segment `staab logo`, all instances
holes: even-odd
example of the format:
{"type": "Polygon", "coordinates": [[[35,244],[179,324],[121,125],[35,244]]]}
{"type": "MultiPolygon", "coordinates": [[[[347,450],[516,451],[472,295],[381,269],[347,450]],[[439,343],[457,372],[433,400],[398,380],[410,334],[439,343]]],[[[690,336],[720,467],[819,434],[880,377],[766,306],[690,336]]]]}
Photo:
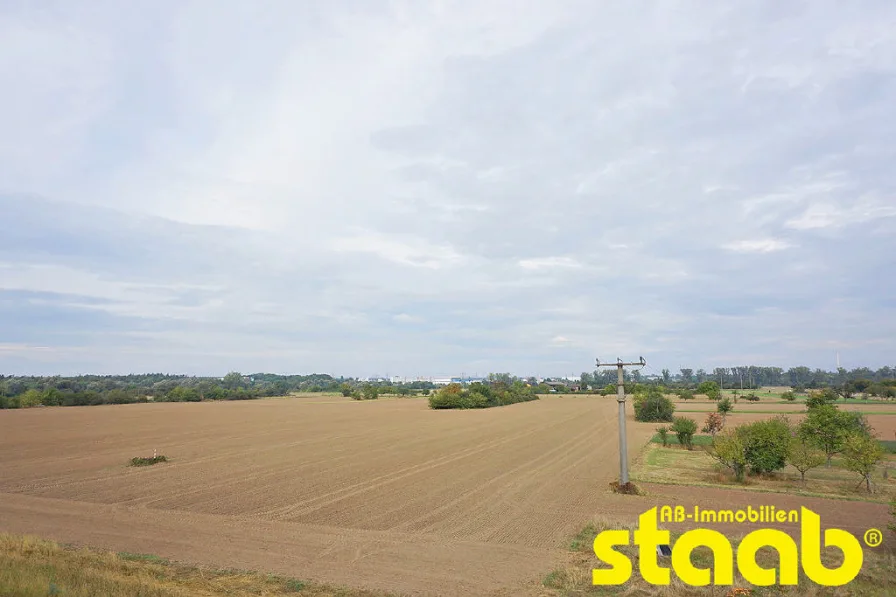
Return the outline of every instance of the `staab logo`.
{"type": "MultiPolygon", "coordinates": [[[[800,547],[786,532],[771,528],[755,530],[744,537],[736,551],[737,570],[744,579],[756,586],[797,585],[800,566],[807,577],[819,585],[832,587],[845,585],[853,580],[861,570],[864,558],[862,546],[854,535],[841,529],[825,529],[822,537],[820,516],[805,507],[788,513],[764,507],[736,511],[701,511],[696,507],[693,514],[685,514],[683,507],[669,508],[662,508],[662,521],[731,522],[800,522],[800,547]],[[756,553],[763,547],[775,548],[779,556],[779,568],[762,568],[756,561],[756,553]],[[843,561],[838,568],[826,568],[821,560],[822,547],[835,547],[842,551],[843,561]]],[[[657,547],[670,544],[670,531],[657,529],[657,507],[640,515],[638,528],[634,533],[634,544],[639,547],[638,561],[641,577],[652,585],[670,585],[672,570],[682,582],[692,586],[732,585],[734,581],[734,549],[725,535],[715,530],[700,528],[684,532],[672,547],[671,569],[659,565],[657,547]],[[709,547],[713,553],[713,567],[708,569],[696,568],[690,558],[692,551],[699,546],[709,547]]],[[[626,530],[609,530],[598,533],[593,544],[594,556],[611,567],[603,569],[593,569],[593,585],[622,585],[631,578],[633,567],[630,558],[613,547],[630,545],[630,533],[626,530]]]]}

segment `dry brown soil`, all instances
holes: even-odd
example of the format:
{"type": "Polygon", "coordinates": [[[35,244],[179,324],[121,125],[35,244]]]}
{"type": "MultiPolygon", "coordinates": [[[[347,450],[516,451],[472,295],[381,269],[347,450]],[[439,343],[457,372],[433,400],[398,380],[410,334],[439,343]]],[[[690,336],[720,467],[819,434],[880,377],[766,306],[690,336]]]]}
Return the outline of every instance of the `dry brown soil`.
{"type": "MultiPolygon", "coordinates": [[[[621,497],[606,491],[618,470],[616,400],[591,396],[553,396],[534,402],[478,411],[431,411],[421,399],[382,399],[370,402],[321,397],[238,402],[128,405],[0,411],[0,531],[35,534],[51,539],[121,551],[152,554],[192,564],[257,570],[328,583],[422,595],[512,595],[538,591],[539,580],[568,559],[567,540],[597,515],[634,524],[637,515],[654,502],[678,505],[737,503],[770,504],[793,500],[781,495],[745,496],[721,490],[655,486],[648,497],[621,497]],[[154,448],[171,461],[142,469],[124,466],[132,456],[152,455],[154,448]]],[[[820,501],[815,507],[825,520],[849,512],[858,527],[885,522],[885,509],[870,504],[820,501]]],[[[629,452],[633,459],[657,425],[634,423],[629,403],[629,452]]]]}

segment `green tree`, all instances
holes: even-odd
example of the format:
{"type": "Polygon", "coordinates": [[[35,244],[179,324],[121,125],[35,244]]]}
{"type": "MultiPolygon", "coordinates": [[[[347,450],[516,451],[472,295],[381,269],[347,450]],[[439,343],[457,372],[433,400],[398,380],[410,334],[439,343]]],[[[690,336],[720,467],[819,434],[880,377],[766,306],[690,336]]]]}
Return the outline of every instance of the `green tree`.
{"type": "Polygon", "coordinates": [[[795,400],[796,396],[794,392],[792,391],[786,391],[781,395],[784,400],[789,401],[791,402],[795,400]]]}
{"type": "Polygon", "coordinates": [[[709,455],[734,473],[735,477],[738,482],[743,482],[747,465],[746,451],[746,447],[743,441],[742,434],[738,433],[736,429],[729,429],[714,437],[712,445],[706,450],[709,455]]]}
{"type": "Polygon", "coordinates": [[[683,400],[687,401],[688,400],[693,400],[694,398],[694,392],[688,389],[682,389],[679,393],[679,397],[683,400]]]}
{"type": "Polygon", "coordinates": [[[702,382],[698,385],[696,393],[705,395],[712,400],[718,400],[721,395],[719,386],[717,382],[708,380],[702,382]]]}
{"type": "Polygon", "coordinates": [[[343,382],[340,386],[340,390],[343,397],[350,397],[353,391],[353,387],[347,382],[343,382]]]}
{"type": "Polygon", "coordinates": [[[828,467],[830,467],[832,457],[842,452],[844,448],[844,441],[850,433],[868,429],[861,419],[853,414],[839,411],[833,404],[823,404],[809,409],[806,417],[799,427],[799,433],[803,438],[817,446],[826,454],[828,467]]]}
{"type": "Polygon", "coordinates": [[[244,382],[243,377],[239,372],[232,371],[225,375],[222,381],[222,385],[226,388],[230,390],[240,389],[244,386],[244,382]]]}
{"type": "Polygon", "coordinates": [[[806,405],[807,409],[812,409],[823,406],[829,405],[837,400],[837,394],[829,388],[826,388],[822,390],[810,392],[806,400],[806,405]]]}
{"type": "Polygon", "coordinates": [[[38,406],[43,403],[43,393],[36,389],[31,388],[19,396],[19,404],[21,408],[29,408],[38,406]]]}
{"type": "Polygon", "coordinates": [[[737,432],[741,434],[746,449],[745,455],[752,474],[770,473],[785,467],[787,462],[787,452],[791,435],[791,426],[786,417],[781,416],[770,419],[756,422],[738,427],[737,432]]]}
{"type": "Polygon", "coordinates": [[[370,400],[377,399],[379,394],[379,388],[373,385],[368,383],[363,386],[362,391],[363,398],[366,400],[370,400]]]}
{"type": "Polygon", "coordinates": [[[798,434],[793,434],[790,439],[788,446],[787,457],[787,463],[797,469],[801,474],[801,480],[805,484],[805,474],[810,470],[823,465],[826,461],[826,457],[825,453],[798,434]]]}
{"type": "Polygon", "coordinates": [[[871,476],[875,467],[882,460],[884,453],[883,448],[876,438],[864,433],[852,432],[843,440],[843,454],[845,468],[861,475],[868,493],[872,492],[871,476]]]}
{"type": "Polygon", "coordinates": [[[671,431],[676,434],[680,445],[684,446],[689,450],[693,450],[693,437],[696,432],[698,427],[696,422],[692,419],[684,417],[675,417],[675,418],[671,427],[671,431]]]}
{"type": "Polygon", "coordinates": [[[725,397],[720,400],[717,405],[717,411],[722,417],[726,417],[733,409],[733,406],[729,398],[725,397]]]}

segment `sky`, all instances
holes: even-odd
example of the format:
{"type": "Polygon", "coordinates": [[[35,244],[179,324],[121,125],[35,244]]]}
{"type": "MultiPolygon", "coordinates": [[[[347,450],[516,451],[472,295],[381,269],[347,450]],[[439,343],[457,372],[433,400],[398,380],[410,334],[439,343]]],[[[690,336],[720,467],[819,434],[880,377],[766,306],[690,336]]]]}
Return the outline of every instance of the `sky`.
{"type": "Polygon", "coordinates": [[[577,375],[601,361],[647,359],[647,375],[669,369],[746,365],[822,367],[877,367],[896,364],[896,2],[780,1],[403,0],[241,1],[0,0],[0,373],[22,374],[166,372],[199,375],[251,372],[426,376],[511,372],[520,375],[577,375]]]}

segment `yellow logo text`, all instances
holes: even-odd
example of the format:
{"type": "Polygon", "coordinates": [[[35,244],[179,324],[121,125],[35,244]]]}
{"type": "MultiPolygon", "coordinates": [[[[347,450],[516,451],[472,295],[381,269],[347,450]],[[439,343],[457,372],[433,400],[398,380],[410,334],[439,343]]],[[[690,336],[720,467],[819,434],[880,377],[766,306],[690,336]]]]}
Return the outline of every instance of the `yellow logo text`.
{"type": "MultiPolygon", "coordinates": [[[[858,539],[847,531],[827,528],[822,535],[819,515],[806,508],[800,510],[800,547],[788,534],[776,529],[760,529],[747,534],[739,544],[736,553],[726,536],[715,530],[697,529],[686,532],[672,546],[671,569],[661,566],[658,560],[657,546],[670,544],[670,532],[657,529],[657,507],[640,515],[638,528],[634,533],[634,543],[639,549],[639,567],[642,578],[652,585],[670,585],[672,570],[682,582],[692,586],[733,585],[736,559],[737,570],[746,581],[756,586],[797,585],[800,566],[809,579],[821,586],[842,586],[852,581],[861,570],[864,554],[858,539]],[[690,555],[699,545],[709,547],[713,554],[713,567],[706,569],[694,567],[690,555]],[[779,568],[763,568],[756,561],[756,553],[763,547],[775,548],[779,556],[779,568]],[[835,547],[842,551],[844,559],[838,568],[826,568],[821,561],[822,547],[835,547]]],[[[628,530],[607,530],[597,535],[592,546],[596,557],[611,567],[592,571],[594,585],[622,585],[631,578],[633,567],[630,558],[613,548],[632,544],[628,530]]],[[[788,514],[782,513],[770,518],[783,522],[788,514]]],[[[709,518],[699,517],[701,522],[709,518]]]]}

